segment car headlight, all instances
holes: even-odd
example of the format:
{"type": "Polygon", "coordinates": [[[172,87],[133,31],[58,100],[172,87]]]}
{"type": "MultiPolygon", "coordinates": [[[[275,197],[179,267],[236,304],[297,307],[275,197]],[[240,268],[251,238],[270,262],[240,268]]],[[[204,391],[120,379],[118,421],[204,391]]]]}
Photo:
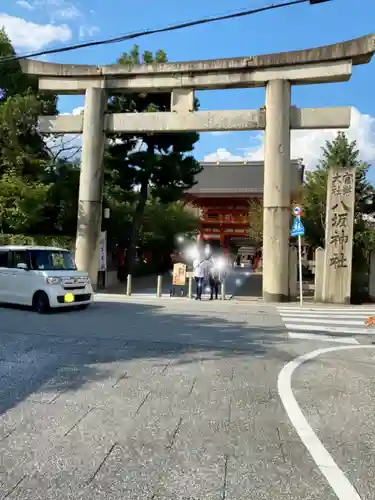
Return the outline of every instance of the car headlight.
{"type": "Polygon", "coordinates": [[[46,279],[46,283],[52,285],[57,285],[61,284],[61,278],[57,277],[47,277],[46,279]]]}

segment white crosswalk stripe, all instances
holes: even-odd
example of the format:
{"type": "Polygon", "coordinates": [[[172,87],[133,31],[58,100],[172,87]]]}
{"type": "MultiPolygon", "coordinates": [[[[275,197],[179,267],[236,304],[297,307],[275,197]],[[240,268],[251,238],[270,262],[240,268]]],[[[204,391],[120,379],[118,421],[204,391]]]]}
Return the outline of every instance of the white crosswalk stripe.
{"type": "Polygon", "coordinates": [[[366,327],[365,324],[369,316],[375,316],[375,307],[348,306],[344,307],[312,306],[308,306],[298,307],[293,305],[277,306],[278,311],[291,339],[317,340],[327,342],[331,342],[347,344],[357,344],[360,342],[355,337],[375,335],[375,327],[366,327]]]}

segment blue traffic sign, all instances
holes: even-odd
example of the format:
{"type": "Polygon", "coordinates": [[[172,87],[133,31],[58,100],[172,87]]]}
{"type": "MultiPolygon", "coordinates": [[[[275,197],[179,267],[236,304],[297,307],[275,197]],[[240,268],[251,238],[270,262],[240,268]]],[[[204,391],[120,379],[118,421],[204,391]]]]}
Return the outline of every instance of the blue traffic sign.
{"type": "Polygon", "coordinates": [[[290,234],[290,236],[295,237],[300,236],[304,236],[305,232],[305,229],[302,222],[301,221],[300,217],[295,217],[294,220],[292,228],[290,234]]]}

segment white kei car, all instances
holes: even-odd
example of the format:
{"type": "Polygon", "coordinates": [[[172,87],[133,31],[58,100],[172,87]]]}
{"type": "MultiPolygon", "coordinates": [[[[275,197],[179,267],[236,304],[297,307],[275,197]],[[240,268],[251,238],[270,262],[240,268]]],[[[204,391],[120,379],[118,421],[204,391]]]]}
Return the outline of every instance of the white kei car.
{"type": "Polygon", "coordinates": [[[25,246],[0,246],[0,303],[4,303],[28,306],[32,306],[38,313],[46,313],[51,308],[69,307],[86,308],[93,302],[93,290],[87,273],[77,271],[73,257],[70,251],[62,248],[25,246]]]}

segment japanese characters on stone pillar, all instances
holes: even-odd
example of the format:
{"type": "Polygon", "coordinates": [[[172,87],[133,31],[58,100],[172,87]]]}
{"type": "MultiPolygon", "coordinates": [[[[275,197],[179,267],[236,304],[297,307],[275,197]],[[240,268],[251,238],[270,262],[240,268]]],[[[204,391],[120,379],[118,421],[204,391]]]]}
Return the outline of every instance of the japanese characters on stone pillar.
{"type": "Polygon", "coordinates": [[[322,298],[324,302],[328,302],[342,304],[350,302],[352,265],[353,232],[355,201],[355,168],[348,167],[344,168],[340,167],[330,168],[328,177],[326,217],[325,248],[324,270],[323,277],[323,289],[322,298]]]}

